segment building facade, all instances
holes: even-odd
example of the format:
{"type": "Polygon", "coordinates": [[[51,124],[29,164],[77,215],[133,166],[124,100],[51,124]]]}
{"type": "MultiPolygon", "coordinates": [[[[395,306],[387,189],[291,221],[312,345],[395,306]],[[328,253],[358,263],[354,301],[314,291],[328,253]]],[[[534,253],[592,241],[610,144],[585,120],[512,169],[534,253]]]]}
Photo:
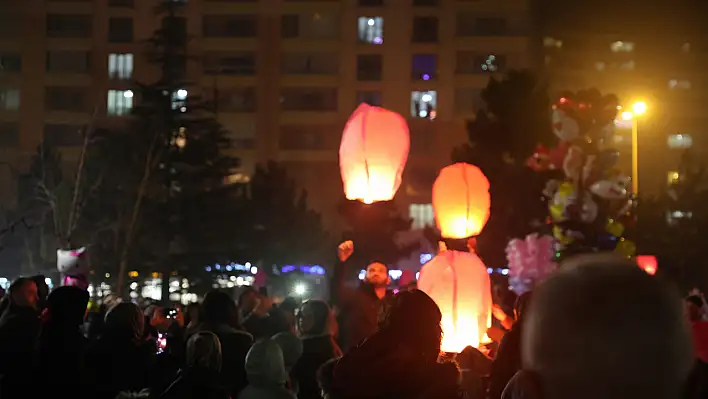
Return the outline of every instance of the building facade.
{"type": "MultiPolygon", "coordinates": [[[[234,153],[242,159],[244,169],[233,179],[246,181],[257,163],[273,159],[283,163],[301,186],[308,191],[312,207],[322,212],[328,228],[339,228],[336,205],[341,196],[337,148],[346,119],[360,102],[383,106],[408,117],[412,141],[409,162],[397,200],[415,218],[415,228],[431,222],[430,188],[438,170],[449,162],[451,149],[467,140],[463,121],[472,117],[480,105],[479,94],[491,74],[511,68],[533,68],[530,12],[528,0],[323,0],[319,1],[255,0],[251,1],[185,0],[185,24],[191,37],[190,52],[200,60],[189,63],[187,74],[194,86],[185,88],[184,94],[198,93],[217,100],[218,119],[234,137],[234,153]]],[[[24,0],[0,16],[0,155],[9,166],[1,170],[2,203],[12,208],[16,203],[16,172],[25,170],[37,145],[43,141],[61,147],[68,165],[76,159],[81,141],[79,131],[91,122],[109,126],[120,124],[131,111],[133,81],[149,81],[154,72],[145,60],[143,40],[149,37],[160,23],[152,11],[157,0],[24,0]]]]}
{"type": "MultiPolygon", "coordinates": [[[[705,131],[708,121],[704,108],[708,105],[707,78],[704,67],[708,54],[701,15],[706,15],[705,8],[679,1],[665,9],[666,4],[628,4],[625,10],[615,8],[610,12],[601,4],[570,10],[559,11],[557,19],[544,25],[544,59],[546,74],[554,92],[592,88],[597,88],[604,94],[615,93],[626,108],[636,101],[645,101],[649,110],[638,121],[639,192],[644,195],[659,195],[681,178],[678,167],[682,155],[689,149],[702,154],[708,151],[708,137],[705,131]],[[568,13],[575,13],[577,19],[571,20],[568,13]]],[[[621,154],[621,168],[629,174],[631,170],[631,123],[619,121],[615,143],[621,154]]]]}

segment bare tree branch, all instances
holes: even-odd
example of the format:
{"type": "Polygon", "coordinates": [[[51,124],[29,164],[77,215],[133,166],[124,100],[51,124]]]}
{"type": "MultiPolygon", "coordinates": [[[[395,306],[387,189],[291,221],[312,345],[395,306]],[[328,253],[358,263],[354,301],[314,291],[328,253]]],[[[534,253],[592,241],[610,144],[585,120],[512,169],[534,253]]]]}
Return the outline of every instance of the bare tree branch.
{"type": "Polygon", "coordinates": [[[90,123],[86,130],[79,160],[74,183],[74,190],[69,210],[67,230],[64,239],[69,240],[78,223],[78,222],[83,206],[80,206],[81,186],[84,175],[86,154],[91,137],[95,128],[95,123],[97,111],[97,106],[94,110],[90,123]]]}

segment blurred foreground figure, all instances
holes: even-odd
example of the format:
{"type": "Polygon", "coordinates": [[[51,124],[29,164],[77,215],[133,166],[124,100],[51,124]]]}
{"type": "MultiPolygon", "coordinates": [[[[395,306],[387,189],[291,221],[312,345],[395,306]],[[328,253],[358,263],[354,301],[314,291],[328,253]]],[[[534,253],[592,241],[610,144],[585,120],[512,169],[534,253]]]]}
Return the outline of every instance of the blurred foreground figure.
{"type": "Polygon", "coordinates": [[[439,308],[427,294],[418,290],[402,292],[395,296],[392,306],[384,318],[379,330],[359,346],[352,349],[341,358],[333,369],[331,386],[324,388],[330,399],[456,399],[460,397],[459,371],[454,363],[438,363],[442,334],[440,324],[442,316],[439,308]]]}
{"type": "Polygon", "coordinates": [[[620,399],[629,398],[656,399],[674,399],[680,397],[692,362],[691,336],[679,296],[659,280],[649,275],[632,262],[612,255],[600,254],[583,256],[571,259],[535,290],[524,326],[522,342],[522,357],[524,370],[510,382],[507,392],[521,387],[524,392],[509,397],[544,399],[620,399]]]}

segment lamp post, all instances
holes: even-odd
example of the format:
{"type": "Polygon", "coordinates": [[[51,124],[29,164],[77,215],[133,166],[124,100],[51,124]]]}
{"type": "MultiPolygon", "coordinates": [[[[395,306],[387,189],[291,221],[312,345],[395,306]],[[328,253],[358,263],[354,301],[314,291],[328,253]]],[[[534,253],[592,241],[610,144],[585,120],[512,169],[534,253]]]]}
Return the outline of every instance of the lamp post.
{"type": "Polygon", "coordinates": [[[647,104],[641,100],[632,104],[632,111],[628,111],[622,112],[621,117],[622,119],[631,121],[632,125],[632,190],[636,196],[638,193],[638,130],[638,118],[647,112],[647,104]]]}

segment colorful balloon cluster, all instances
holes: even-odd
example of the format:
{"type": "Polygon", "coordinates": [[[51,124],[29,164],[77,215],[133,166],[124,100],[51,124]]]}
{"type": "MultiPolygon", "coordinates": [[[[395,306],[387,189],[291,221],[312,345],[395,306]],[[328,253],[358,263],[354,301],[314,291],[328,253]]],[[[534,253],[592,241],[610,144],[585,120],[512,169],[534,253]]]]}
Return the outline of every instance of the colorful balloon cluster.
{"type": "Polygon", "coordinates": [[[540,282],[553,272],[557,268],[557,264],[551,261],[554,253],[554,239],[549,236],[540,236],[535,233],[529,235],[524,239],[514,239],[509,242],[506,249],[506,253],[509,271],[509,284],[514,292],[520,295],[532,289],[534,285],[540,282]]]}
{"type": "Polygon", "coordinates": [[[528,159],[527,165],[539,173],[554,172],[557,178],[549,180],[543,193],[548,199],[550,221],[556,243],[556,257],[560,258],[564,254],[603,251],[615,251],[629,257],[634,256],[636,251],[635,243],[624,237],[628,228],[633,225],[633,213],[636,203],[635,197],[629,190],[631,179],[615,168],[619,155],[618,151],[607,146],[611,141],[613,129],[612,123],[604,124],[609,107],[613,107],[616,116],[617,104],[610,100],[594,107],[603,109],[593,111],[593,104],[579,102],[563,96],[553,107],[553,130],[560,141],[556,148],[549,149],[539,146],[536,153],[528,159]],[[604,118],[592,119],[600,113],[604,118]]]}

